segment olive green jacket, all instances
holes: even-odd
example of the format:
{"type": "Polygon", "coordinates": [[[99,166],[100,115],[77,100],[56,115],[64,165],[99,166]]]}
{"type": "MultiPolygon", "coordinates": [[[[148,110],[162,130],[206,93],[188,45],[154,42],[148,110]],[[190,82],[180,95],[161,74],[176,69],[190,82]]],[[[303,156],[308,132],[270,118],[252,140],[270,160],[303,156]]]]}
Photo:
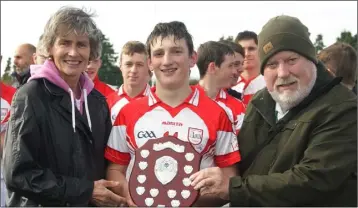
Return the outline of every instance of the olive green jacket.
{"type": "Polygon", "coordinates": [[[352,206],[357,207],[357,98],[354,93],[339,84],[340,78],[333,79],[326,71],[323,65],[318,63],[317,79],[311,94],[297,106],[293,108],[280,120],[276,124],[275,109],[275,103],[268,92],[266,88],[257,93],[248,106],[244,122],[239,134],[238,139],[242,160],[240,164],[240,176],[234,177],[230,179],[229,193],[231,206],[352,206]]]}

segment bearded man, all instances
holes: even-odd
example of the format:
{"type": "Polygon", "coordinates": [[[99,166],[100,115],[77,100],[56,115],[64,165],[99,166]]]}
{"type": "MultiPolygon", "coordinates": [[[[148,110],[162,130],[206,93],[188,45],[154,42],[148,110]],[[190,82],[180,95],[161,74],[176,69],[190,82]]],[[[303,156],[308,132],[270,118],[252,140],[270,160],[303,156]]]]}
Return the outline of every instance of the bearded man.
{"type": "Polygon", "coordinates": [[[195,189],[200,189],[201,194],[215,194],[223,199],[230,200],[230,205],[236,207],[267,206],[314,206],[357,207],[357,99],[354,93],[340,84],[341,78],[333,78],[322,63],[317,61],[315,49],[309,38],[308,28],[296,18],[288,16],[273,17],[262,29],[258,42],[261,70],[266,82],[266,88],[256,93],[248,106],[238,140],[242,160],[239,164],[241,175],[229,178],[223,176],[222,171],[217,168],[208,168],[193,174],[190,178],[195,189]]]}

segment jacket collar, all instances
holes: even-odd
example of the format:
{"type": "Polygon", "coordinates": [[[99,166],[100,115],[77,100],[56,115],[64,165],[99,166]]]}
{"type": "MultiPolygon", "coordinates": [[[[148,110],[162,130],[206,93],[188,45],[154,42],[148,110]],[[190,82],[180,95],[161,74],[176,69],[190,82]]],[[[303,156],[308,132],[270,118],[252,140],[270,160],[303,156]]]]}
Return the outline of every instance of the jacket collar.
{"type": "MultiPolygon", "coordinates": [[[[69,94],[61,88],[43,78],[44,85],[48,92],[53,95],[58,97],[58,99],[54,99],[51,101],[55,104],[51,106],[58,111],[59,111],[62,116],[71,123],[71,110],[72,112],[71,106],[71,102],[69,94]]],[[[91,132],[86,118],[86,114],[84,112],[83,116],[76,107],[75,110],[76,128],[80,129],[83,132],[89,135],[91,135],[91,132]]],[[[90,93],[88,96],[88,101],[91,102],[91,98],[90,93]]],[[[89,111],[93,111],[95,109],[91,109],[91,105],[89,105],[89,111]]],[[[87,138],[91,138],[91,136],[90,136],[87,138]]]]}
{"type": "Polygon", "coordinates": [[[48,80],[44,78],[42,79],[47,90],[52,94],[56,96],[63,96],[64,94],[68,94],[68,92],[67,92],[63,89],[48,81],[48,80]]]}

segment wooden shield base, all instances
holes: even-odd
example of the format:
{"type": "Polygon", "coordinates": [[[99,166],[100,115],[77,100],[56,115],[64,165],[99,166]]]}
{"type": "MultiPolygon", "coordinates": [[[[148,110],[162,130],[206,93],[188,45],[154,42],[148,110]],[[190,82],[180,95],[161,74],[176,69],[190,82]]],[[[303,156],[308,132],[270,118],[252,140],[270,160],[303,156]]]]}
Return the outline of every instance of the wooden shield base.
{"type": "Polygon", "coordinates": [[[142,147],[136,150],[135,157],[135,162],[129,180],[129,192],[135,204],[140,207],[159,207],[163,206],[168,207],[190,207],[197,199],[199,194],[190,184],[189,176],[198,171],[200,167],[201,155],[195,151],[190,142],[184,142],[173,136],[166,136],[161,138],[148,140],[142,147]],[[181,147],[182,152],[176,152],[167,145],[174,147],[181,147]],[[159,182],[164,178],[168,178],[174,178],[168,183],[159,182]],[[163,172],[157,171],[157,175],[164,176],[158,178],[155,173],[155,169],[158,170],[158,167],[162,167],[163,172]],[[158,148],[158,144],[166,147],[159,151],[153,150],[158,148]],[[177,168],[176,176],[172,177],[174,172],[175,167],[177,168]]]}

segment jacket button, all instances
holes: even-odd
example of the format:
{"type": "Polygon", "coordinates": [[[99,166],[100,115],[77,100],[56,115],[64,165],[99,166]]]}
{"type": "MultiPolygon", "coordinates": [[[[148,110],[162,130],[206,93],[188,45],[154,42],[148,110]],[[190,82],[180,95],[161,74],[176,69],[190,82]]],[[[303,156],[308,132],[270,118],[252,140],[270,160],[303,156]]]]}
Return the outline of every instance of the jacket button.
{"type": "Polygon", "coordinates": [[[66,206],[69,207],[71,206],[70,203],[66,203],[66,206]]]}

